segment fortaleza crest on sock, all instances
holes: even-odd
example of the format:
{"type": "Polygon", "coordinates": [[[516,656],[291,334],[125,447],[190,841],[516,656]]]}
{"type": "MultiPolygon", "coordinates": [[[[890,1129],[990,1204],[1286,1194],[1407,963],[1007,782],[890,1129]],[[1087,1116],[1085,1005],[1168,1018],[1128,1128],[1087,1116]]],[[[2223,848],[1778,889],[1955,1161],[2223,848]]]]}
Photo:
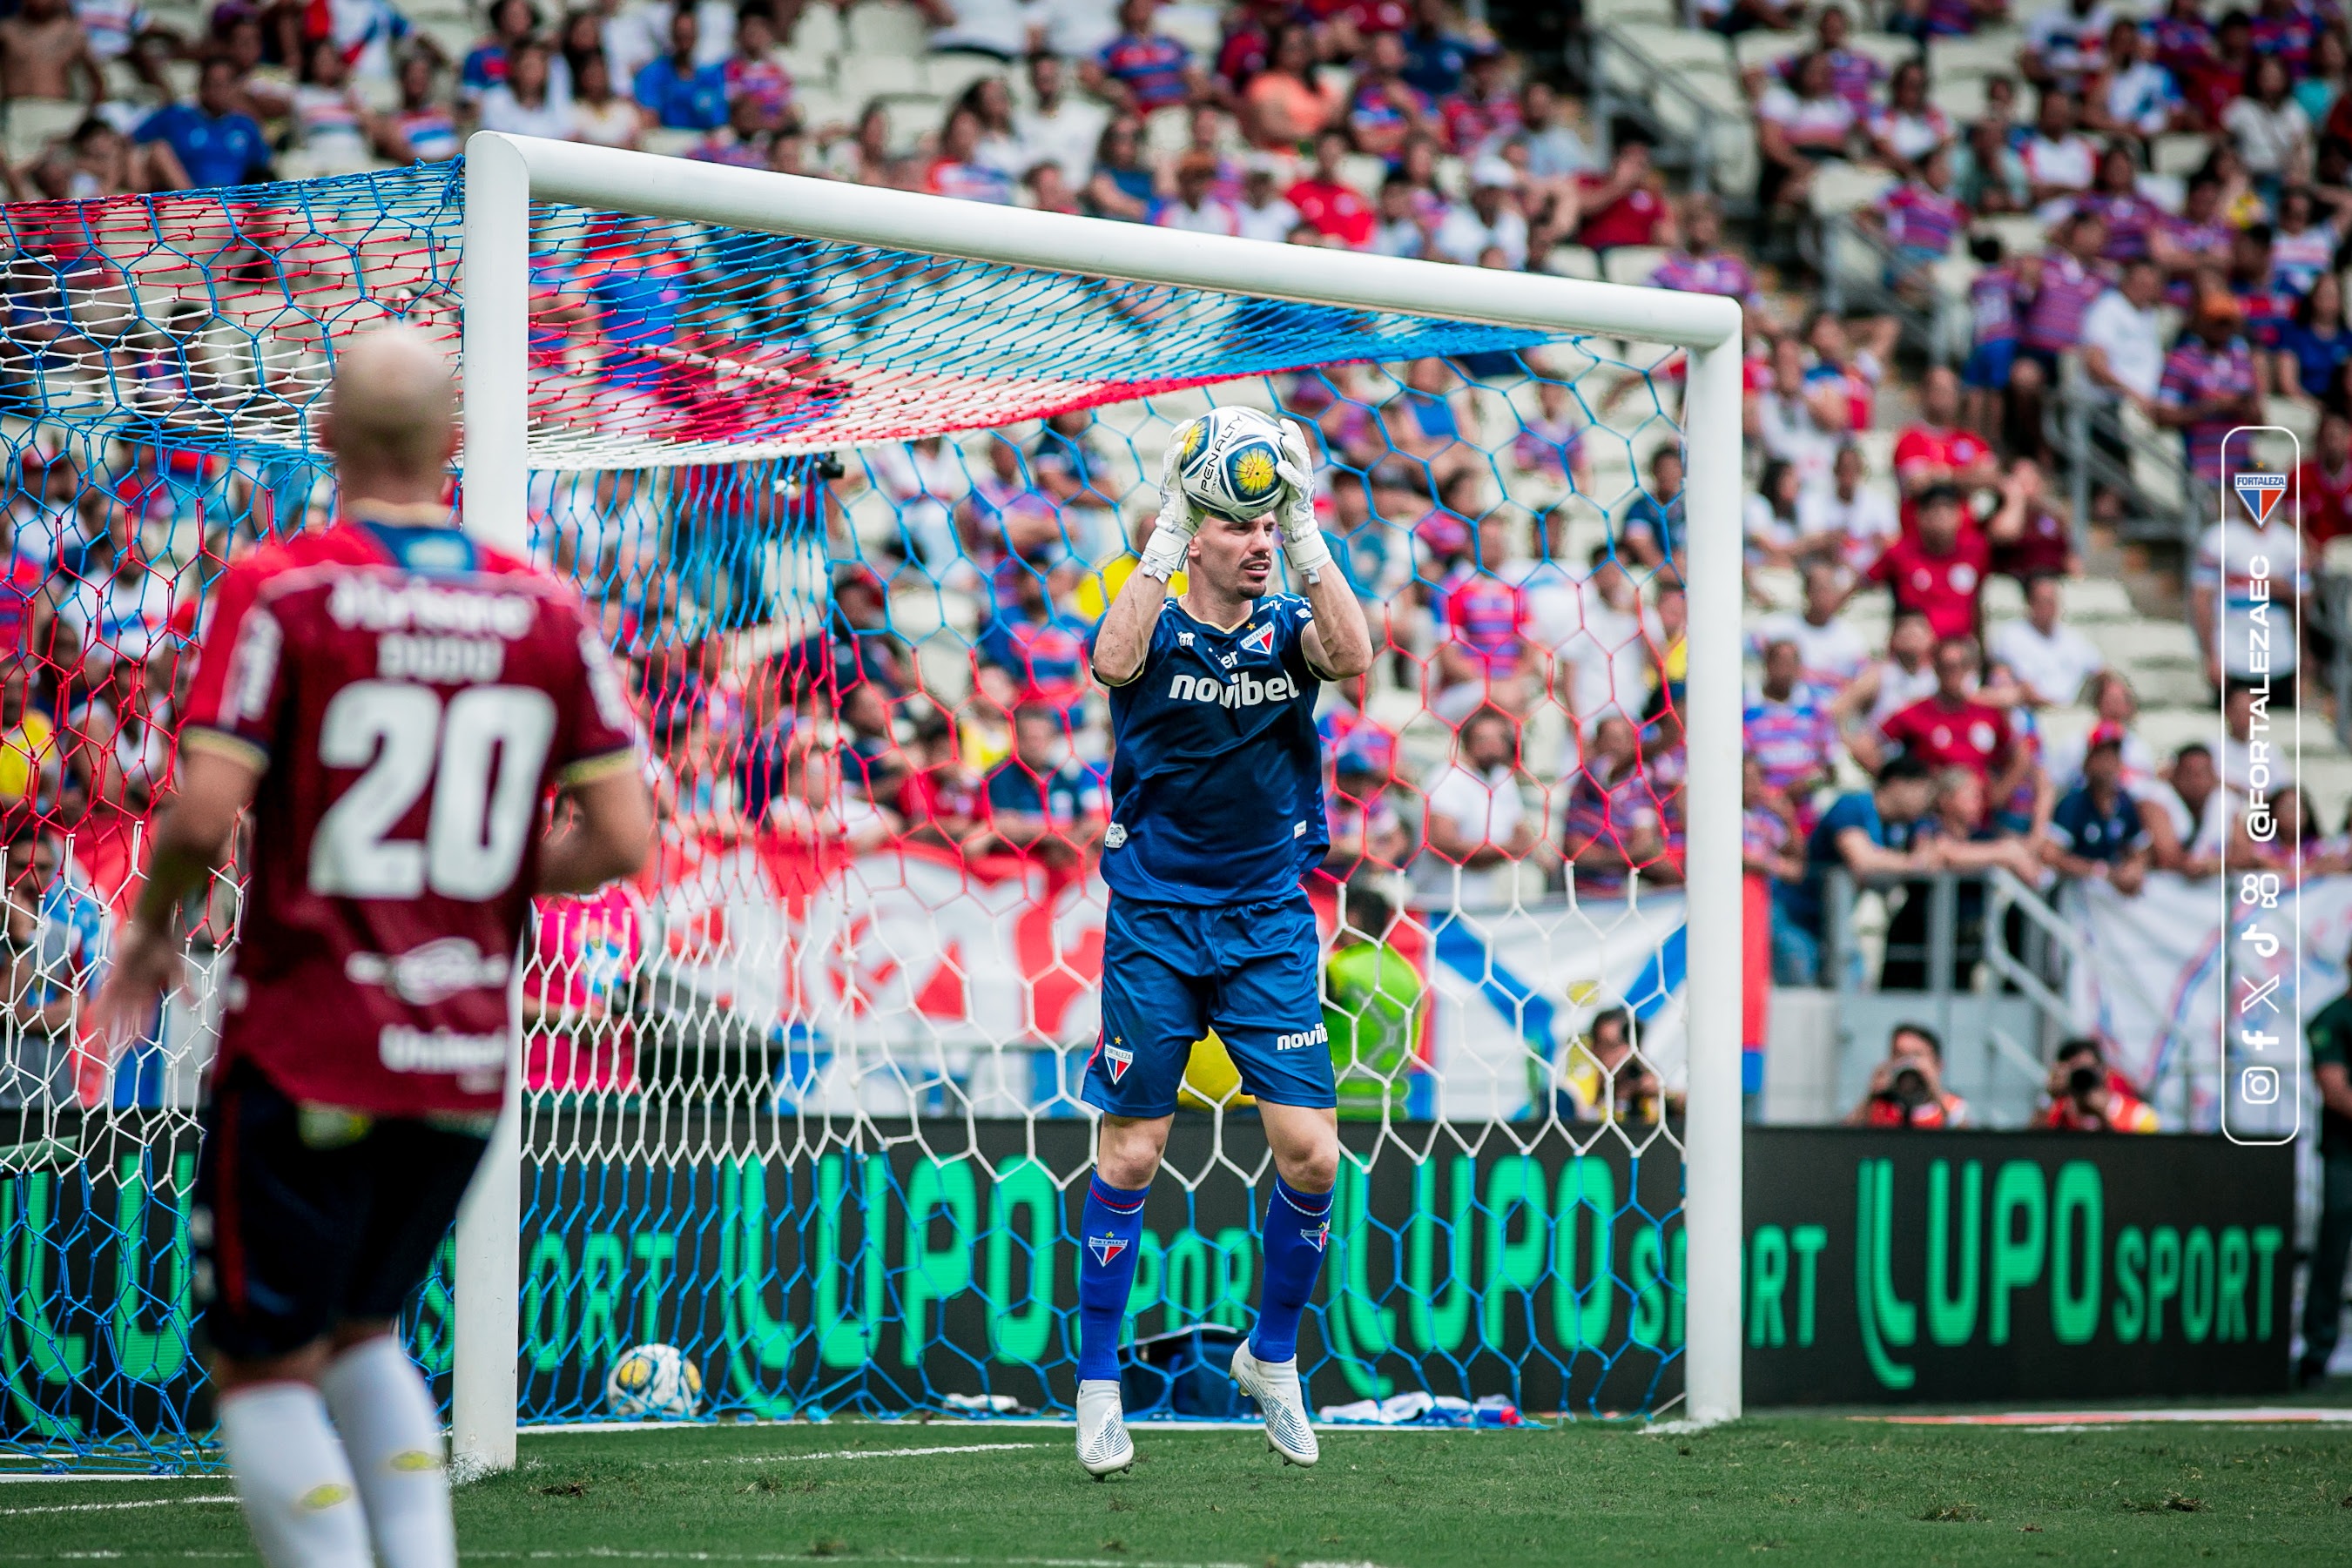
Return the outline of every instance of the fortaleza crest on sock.
{"type": "Polygon", "coordinates": [[[1299,1234],[1319,1255],[1325,1251],[1328,1238],[1329,1225],[1328,1220],[1310,1230],[1304,1230],[1299,1234]]]}
{"type": "Polygon", "coordinates": [[[1087,1238],[1087,1247],[1100,1266],[1107,1267],[1128,1248],[1129,1243],[1126,1239],[1113,1235],[1103,1235],[1087,1238]]]}
{"type": "Polygon", "coordinates": [[[1109,1063],[1109,1071],[1115,1084],[1121,1080],[1125,1071],[1132,1065],[1133,1052],[1113,1045],[1105,1047],[1105,1055],[1109,1063]]]}

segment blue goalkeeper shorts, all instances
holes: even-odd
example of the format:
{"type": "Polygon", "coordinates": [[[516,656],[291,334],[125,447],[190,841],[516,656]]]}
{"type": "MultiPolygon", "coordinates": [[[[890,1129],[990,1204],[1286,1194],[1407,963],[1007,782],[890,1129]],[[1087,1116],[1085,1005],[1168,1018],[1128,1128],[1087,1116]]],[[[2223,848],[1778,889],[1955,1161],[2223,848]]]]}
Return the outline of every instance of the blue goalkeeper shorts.
{"type": "Polygon", "coordinates": [[[1303,891],[1283,899],[1235,906],[1201,907],[1110,898],[1104,951],[1101,992],[1102,1032],[1085,1075],[1084,1101],[1116,1116],[1150,1119],[1172,1113],[1192,1045],[1213,1029],[1228,1048],[1244,1091],[1264,1102],[1306,1107],[1336,1106],[1335,1082],[1318,992],[1319,942],[1313,909],[1303,891]]]}

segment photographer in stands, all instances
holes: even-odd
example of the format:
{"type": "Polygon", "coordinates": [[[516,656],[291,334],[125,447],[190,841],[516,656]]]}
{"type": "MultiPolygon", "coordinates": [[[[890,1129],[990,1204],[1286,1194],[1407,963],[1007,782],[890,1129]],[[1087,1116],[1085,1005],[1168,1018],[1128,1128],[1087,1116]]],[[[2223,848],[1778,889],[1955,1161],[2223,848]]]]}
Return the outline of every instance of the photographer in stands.
{"type": "Polygon", "coordinates": [[[1945,1089],[1941,1081],[1941,1047],[1939,1036],[1923,1025],[1907,1023],[1897,1025],[1891,1033],[1888,1056],[1874,1071],[1868,1092],[1846,1117],[1846,1125],[1874,1128],[1948,1129],[1968,1125],[1969,1113],[1965,1100],[1945,1089]]]}
{"type": "Polygon", "coordinates": [[[2046,1089],[2050,1102],[2040,1118],[2040,1125],[2055,1131],[2152,1133],[2159,1130],[2157,1113],[2106,1066],[2099,1041],[2084,1036],[2063,1042],[2053,1063],[2046,1089]]]}

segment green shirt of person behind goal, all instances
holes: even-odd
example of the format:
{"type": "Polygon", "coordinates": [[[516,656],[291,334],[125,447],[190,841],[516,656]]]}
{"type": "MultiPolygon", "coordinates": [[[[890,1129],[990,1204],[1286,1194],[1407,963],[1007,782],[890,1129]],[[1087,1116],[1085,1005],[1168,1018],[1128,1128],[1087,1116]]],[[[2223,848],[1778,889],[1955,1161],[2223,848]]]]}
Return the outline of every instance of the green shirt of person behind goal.
{"type": "Polygon", "coordinates": [[[1338,1114],[1342,1120],[1375,1120],[1405,1114],[1407,1071],[1413,1059],[1425,985],[1414,966],[1384,940],[1395,919],[1394,905],[1360,880],[1347,885],[1342,894],[1339,925],[1325,971],[1324,1021],[1337,1082],[1338,1114]]]}

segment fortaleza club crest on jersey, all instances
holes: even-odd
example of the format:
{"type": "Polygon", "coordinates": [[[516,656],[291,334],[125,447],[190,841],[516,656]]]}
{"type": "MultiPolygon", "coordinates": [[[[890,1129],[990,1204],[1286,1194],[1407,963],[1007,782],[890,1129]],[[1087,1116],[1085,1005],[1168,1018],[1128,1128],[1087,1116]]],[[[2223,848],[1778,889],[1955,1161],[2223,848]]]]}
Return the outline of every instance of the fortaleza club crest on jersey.
{"type": "Polygon", "coordinates": [[[1133,1062],[1133,1052],[1114,1044],[1104,1047],[1104,1054],[1109,1065],[1108,1070],[1114,1083],[1119,1082],[1133,1062]]]}
{"type": "Polygon", "coordinates": [[[1243,650],[1261,653],[1271,654],[1275,630],[1270,622],[1258,627],[1241,642],[1240,646],[1243,650]]]}
{"type": "Polygon", "coordinates": [[[1128,1248],[1129,1242],[1124,1239],[1110,1235],[1087,1238],[1087,1245],[1089,1250],[1097,1259],[1098,1265],[1107,1267],[1128,1248]]]}
{"type": "Polygon", "coordinates": [[[2257,528],[2265,526],[2286,492],[2289,479],[2284,475],[2255,471],[2235,474],[2232,480],[2233,486],[2257,528]]]}

